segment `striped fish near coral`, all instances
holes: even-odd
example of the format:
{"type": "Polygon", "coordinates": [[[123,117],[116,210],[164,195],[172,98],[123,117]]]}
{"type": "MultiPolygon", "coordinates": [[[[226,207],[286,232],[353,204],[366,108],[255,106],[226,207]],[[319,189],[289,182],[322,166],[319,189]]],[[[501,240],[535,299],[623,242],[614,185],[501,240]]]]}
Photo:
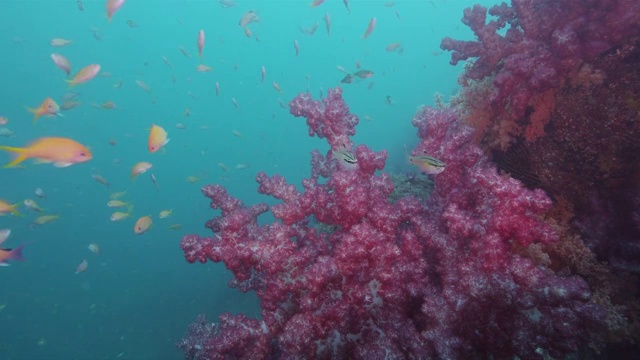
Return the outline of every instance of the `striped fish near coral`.
{"type": "Polygon", "coordinates": [[[409,156],[409,162],[415,165],[420,169],[422,173],[430,175],[435,175],[440,173],[444,171],[446,164],[443,162],[435,158],[428,155],[421,155],[417,156],[409,156]]]}
{"type": "Polygon", "coordinates": [[[355,155],[351,152],[347,150],[343,149],[339,150],[334,150],[332,151],[333,155],[338,161],[341,165],[348,167],[352,167],[356,165],[357,163],[357,159],[355,155]]]}

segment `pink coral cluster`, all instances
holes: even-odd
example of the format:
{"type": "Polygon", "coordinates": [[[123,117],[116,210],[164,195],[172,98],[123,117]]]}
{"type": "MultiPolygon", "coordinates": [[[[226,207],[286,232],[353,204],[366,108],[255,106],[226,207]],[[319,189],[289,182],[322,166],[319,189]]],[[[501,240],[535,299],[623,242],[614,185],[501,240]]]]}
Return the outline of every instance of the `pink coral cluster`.
{"type": "Polygon", "coordinates": [[[452,65],[467,59],[472,60],[462,77],[461,95],[455,100],[458,115],[476,128],[475,139],[492,154],[499,167],[532,187],[542,188],[565,206],[565,220],[600,261],[604,261],[617,270],[640,274],[640,230],[636,225],[633,199],[640,176],[640,131],[638,95],[640,91],[638,65],[640,53],[640,2],[633,0],[593,0],[583,1],[513,0],[511,7],[503,3],[488,10],[493,19],[487,22],[487,8],[478,5],[465,10],[463,21],[477,36],[477,41],[460,41],[445,38],[440,46],[452,52],[452,65]]]}
{"type": "MultiPolygon", "coordinates": [[[[426,204],[409,195],[393,203],[388,200],[394,186],[384,168],[387,152],[374,152],[364,145],[356,146],[357,166],[349,169],[331,165],[337,160],[314,153],[312,177],[303,181],[301,192],[279,175],[258,174],[259,192],[283,201],[270,208],[265,204],[246,206],[219,185],[207,185],[202,192],[211,199],[211,207],[222,213],[205,225],[215,233],[210,237],[184,236],[181,245],[188,262],[222,261],[235,277],[231,285],[244,291],[255,290],[262,305],[261,319],[225,314],[215,326],[200,318],[179,345],[188,359],[264,358],[305,359],[453,358],[507,357],[538,358],[545,355],[560,357],[589,341],[594,330],[601,328],[602,310],[591,302],[587,283],[577,276],[561,277],[538,265],[520,253],[529,244],[554,242],[558,235],[542,216],[552,203],[543,192],[527,190],[519,181],[500,176],[479,148],[471,143],[472,130],[459,122],[452,111],[422,108],[413,120],[422,140],[414,153],[426,152],[447,162],[447,169],[435,178],[435,191],[426,204]],[[277,221],[259,226],[257,216],[270,210],[277,221]]],[[[349,144],[357,120],[342,99],[340,89],[334,89],[321,101],[313,101],[308,94],[301,94],[290,103],[292,114],[307,117],[311,135],[327,138],[330,145],[349,144]]]]}
{"type": "Polygon", "coordinates": [[[455,65],[461,60],[477,58],[465,76],[470,79],[478,80],[495,73],[494,83],[497,89],[492,100],[496,106],[508,106],[516,117],[523,117],[531,96],[561,85],[569,73],[584,61],[621,44],[631,36],[640,34],[640,2],[633,0],[512,0],[512,7],[504,3],[492,7],[489,12],[496,20],[486,21],[487,9],[480,5],[465,9],[462,21],[474,31],[478,41],[460,41],[445,37],[440,45],[443,49],[453,51],[451,63],[455,65]],[[509,24],[504,36],[497,33],[509,24]]]}
{"type": "MultiPolygon", "coordinates": [[[[494,147],[498,144],[504,150],[514,137],[526,135],[528,140],[537,138],[550,118],[542,113],[531,119],[524,118],[529,111],[537,111],[536,97],[562,86],[572,73],[577,73],[581,65],[606,51],[623,44],[631,37],[640,35],[640,2],[633,0],[512,0],[512,7],[504,3],[492,7],[488,12],[496,18],[487,22],[487,8],[480,5],[465,9],[462,21],[476,34],[477,41],[460,41],[447,37],[442,40],[441,49],[453,51],[451,62],[453,66],[462,60],[474,59],[471,66],[464,74],[463,81],[478,80],[491,76],[493,85],[489,100],[494,113],[487,116],[497,119],[498,124],[493,124],[485,142],[494,147]]],[[[547,108],[554,105],[546,101],[547,108]]],[[[469,123],[476,123],[475,119],[470,119],[469,123]]]]}
{"type": "Polygon", "coordinates": [[[352,144],[348,137],[355,135],[355,127],[358,123],[358,118],[355,114],[350,114],[342,98],[342,90],[339,88],[329,90],[327,97],[322,102],[314,101],[309,93],[303,93],[293,99],[290,105],[291,113],[297,117],[305,117],[309,128],[309,135],[312,136],[316,135],[320,138],[326,138],[329,144],[333,148],[351,148],[352,144]]]}

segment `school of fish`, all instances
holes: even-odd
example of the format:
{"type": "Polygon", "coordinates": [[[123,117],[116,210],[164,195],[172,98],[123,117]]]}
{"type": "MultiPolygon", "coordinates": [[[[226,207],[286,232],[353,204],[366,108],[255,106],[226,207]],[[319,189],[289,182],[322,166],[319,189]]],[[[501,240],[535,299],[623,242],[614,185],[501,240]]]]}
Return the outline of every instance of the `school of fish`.
{"type": "MultiPolygon", "coordinates": [[[[27,160],[32,160],[37,164],[51,164],[59,169],[88,162],[94,158],[89,145],[72,138],[53,135],[39,137],[20,147],[1,144],[0,149],[13,154],[13,159],[4,166],[6,172],[10,168],[25,168],[28,172],[31,167],[23,164],[27,160]]],[[[63,53],[65,48],[75,45],[73,40],[61,38],[52,38],[48,43],[58,51],[49,55],[53,64],[67,76],[61,84],[66,83],[69,91],[74,90],[98,77],[108,78],[112,75],[103,71],[99,63],[84,64],[72,77],[74,63],[63,53]]],[[[38,216],[31,224],[32,229],[61,219],[60,214],[50,214],[38,202],[46,202],[47,196],[42,187],[33,191],[36,198],[13,202],[1,199],[12,197],[10,191],[0,195],[0,215],[24,216],[18,208],[22,205],[38,216]]],[[[23,106],[32,116],[33,126],[40,119],[63,117],[62,111],[69,111],[81,105],[76,99],[78,92],[68,92],[60,106],[51,96],[45,98],[35,107],[23,106]]],[[[157,123],[150,123],[148,128],[147,149],[149,156],[157,156],[171,146],[168,131],[157,123]]],[[[121,199],[128,191],[113,192],[105,205],[115,210],[108,219],[114,222],[127,220],[133,213],[134,205],[121,199]]],[[[11,229],[0,229],[0,266],[8,266],[11,261],[24,260],[23,252],[26,242],[11,249],[5,245],[11,234],[11,229]]],[[[407,156],[408,162],[418,167],[423,174],[436,175],[445,169],[444,163],[426,154],[414,156],[407,156]]],[[[341,66],[336,67],[346,75],[340,82],[344,84],[355,84],[368,80],[368,90],[373,87],[374,70],[361,69],[360,61],[355,62],[356,71],[350,71],[341,66]]],[[[214,68],[203,63],[209,57],[204,55],[211,50],[207,47],[205,30],[201,29],[194,36],[193,43],[197,46],[198,60],[195,70],[202,73],[213,72],[214,68]]],[[[261,41],[251,28],[262,23],[260,11],[248,10],[240,17],[238,24],[246,37],[261,41]]],[[[149,178],[156,191],[161,191],[156,176],[150,172],[154,165],[146,159],[140,159],[130,169],[131,183],[142,174],[149,173],[149,178]]],[[[333,158],[343,167],[349,169],[357,167],[357,158],[350,148],[337,148],[332,150],[333,158]]],[[[124,0],[107,0],[105,5],[107,24],[121,19],[120,14],[127,8],[124,0]]],[[[148,214],[137,218],[132,229],[134,234],[142,235],[153,229],[153,216],[148,214]]],[[[377,17],[373,16],[366,24],[362,24],[363,31],[362,40],[366,40],[373,36],[378,23],[377,17]]],[[[153,94],[152,88],[140,79],[125,79],[112,84],[115,89],[122,87],[124,81],[130,81],[149,94],[153,94]]],[[[9,118],[0,114],[0,137],[15,137],[14,133],[6,127],[10,122],[9,118]]],[[[101,101],[90,106],[100,109],[117,111],[120,107],[110,100],[101,101]]],[[[91,177],[95,182],[109,189],[112,183],[96,171],[91,177]]],[[[401,42],[393,42],[384,47],[387,52],[403,53],[404,48],[401,42]]],[[[318,22],[309,26],[298,26],[304,35],[313,35],[318,29],[318,22]]],[[[88,259],[82,259],[76,267],[75,273],[79,274],[87,271],[89,267],[88,259]]],[[[327,35],[331,35],[332,21],[329,13],[325,12],[323,18],[327,35]]],[[[265,64],[259,67],[260,82],[264,84],[269,76],[265,64]]],[[[298,39],[292,39],[294,56],[298,57],[303,49],[298,39]]],[[[235,0],[218,0],[219,5],[223,8],[231,8],[236,6],[235,0]]],[[[158,215],[159,220],[173,217],[173,209],[164,209],[158,215]]],[[[193,184],[199,182],[206,174],[186,176],[186,181],[193,184]]],[[[86,246],[88,250],[97,255],[101,254],[100,246],[93,242],[86,246]]],[[[276,81],[270,80],[271,86],[278,94],[286,90],[276,81]]],[[[309,3],[310,8],[321,8],[326,0],[314,0],[309,3]]],[[[96,28],[92,28],[93,37],[97,40],[102,40],[102,33],[96,28]]],[[[179,45],[178,50],[189,59],[191,55],[186,47],[179,45]]],[[[127,18],[126,23],[131,29],[139,26],[136,21],[127,18]]],[[[352,10],[349,0],[342,0],[344,7],[350,15],[352,10]]],[[[166,55],[160,58],[170,68],[175,67],[166,55]]],[[[215,96],[221,95],[221,84],[215,81],[215,96]]],[[[77,9],[84,12],[85,6],[82,0],[77,0],[77,9]]],[[[241,163],[232,168],[239,170],[249,168],[247,164],[241,163]]],[[[241,105],[235,97],[231,97],[232,105],[239,109],[241,105]]],[[[217,165],[224,171],[230,171],[230,167],[221,162],[217,165]]],[[[181,224],[171,224],[166,229],[175,230],[180,229],[181,224]]],[[[238,131],[233,129],[232,134],[240,139],[244,136],[238,131]]],[[[187,128],[183,123],[177,123],[176,128],[183,131],[187,128]]],[[[191,111],[187,107],[184,111],[185,118],[190,116],[191,111]]],[[[385,2],[384,7],[393,7],[395,2],[385,2]]],[[[117,141],[113,138],[108,141],[113,146],[117,146],[117,141]]],[[[188,92],[194,100],[198,100],[198,95],[188,92]]],[[[284,102],[278,98],[281,107],[288,108],[284,102]]],[[[387,96],[387,103],[392,105],[391,97],[387,96]]],[[[400,19],[399,13],[396,9],[395,16],[400,19]]]]}

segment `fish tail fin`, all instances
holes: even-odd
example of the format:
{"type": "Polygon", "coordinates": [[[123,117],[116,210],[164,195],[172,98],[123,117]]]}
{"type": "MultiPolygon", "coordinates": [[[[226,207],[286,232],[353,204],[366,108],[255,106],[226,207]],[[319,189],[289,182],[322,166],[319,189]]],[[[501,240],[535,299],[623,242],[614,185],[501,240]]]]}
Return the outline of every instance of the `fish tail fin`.
{"type": "Polygon", "coordinates": [[[64,79],[65,82],[67,82],[68,86],[69,89],[73,87],[75,85],[75,81],[74,83],[73,79],[64,79]]]}
{"type": "Polygon", "coordinates": [[[26,244],[22,244],[10,251],[10,253],[9,258],[15,260],[20,261],[24,261],[25,259],[22,252],[26,244]]]}
{"type": "Polygon", "coordinates": [[[12,167],[22,162],[27,159],[26,153],[26,149],[22,148],[11,147],[5,146],[0,146],[0,150],[3,150],[12,152],[17,154],[17,156],[13,161],[3,167],[7,168],[12,167]]]}
{"type": "Polygon", "coordinates": [[[21,203],[18,203],[11,205],[11,213],[16,216],[23,217],[23,216],[17,209],[17,208],[20,204],[21,203]]]}
{"type": "Polygon", "coordinates": [[[28,111],[34,114],[33,122],[34,120],[34,122],[39,118],[41,114],[39,113],[38,109],[34,108],[30,108],[26,106],[24,108],[28,111]]]}

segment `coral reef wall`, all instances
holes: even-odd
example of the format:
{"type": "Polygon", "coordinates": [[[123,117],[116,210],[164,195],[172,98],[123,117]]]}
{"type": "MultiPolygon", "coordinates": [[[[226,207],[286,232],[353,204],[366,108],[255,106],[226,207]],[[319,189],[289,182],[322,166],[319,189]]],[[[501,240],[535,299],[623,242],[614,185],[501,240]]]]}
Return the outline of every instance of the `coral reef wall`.
{"type": "Polygon", "coordinates": [[[352,143],[358,119],[343,100],[341,88],[331,89],[325,99],[315,100],[305,92],[289,103],[292,115],[305,118],[311,135],[327,141],[328,153],[312,152],[310,174],[299,189],[278,175],[257,174],[258,192],[282,201],[276,205],[245,205],[217,184],[201,189],[219,215],[205,223],[212,236],[185,235],[180,243],[188,262],[223,262],[235,277],[230,285],[242,291],[255,291],[261,300],[261,318],[224,314],[214,323],[200,315],[179,345],[187,359],[411,359],[559,358],[579,354],[582,358],[633,350],[633,341],[640,341],[638,278],[640,271],[640,118],[640,2],[631,0],[515,0],[488,9],[477,5],[464,11],[463,22],[475,32],[477,41],[442,40],[442,49],[452,50],[452,64],[470,60],[460,80],[461,93],[446,106],[420,108],[413,119],[420,141],[411,155],[430,155],[446,163],[445,171],[433,177],[433,189],[421,181],[404,180],[384,171],[387,153],[352,143]],[[258,226],[258,216],[270,211],[276,221],[258,226]],[[347,167],[335,152],[354,156],[347,167]],[[427,199],[415,195],[431,191],[427,199]]]}

